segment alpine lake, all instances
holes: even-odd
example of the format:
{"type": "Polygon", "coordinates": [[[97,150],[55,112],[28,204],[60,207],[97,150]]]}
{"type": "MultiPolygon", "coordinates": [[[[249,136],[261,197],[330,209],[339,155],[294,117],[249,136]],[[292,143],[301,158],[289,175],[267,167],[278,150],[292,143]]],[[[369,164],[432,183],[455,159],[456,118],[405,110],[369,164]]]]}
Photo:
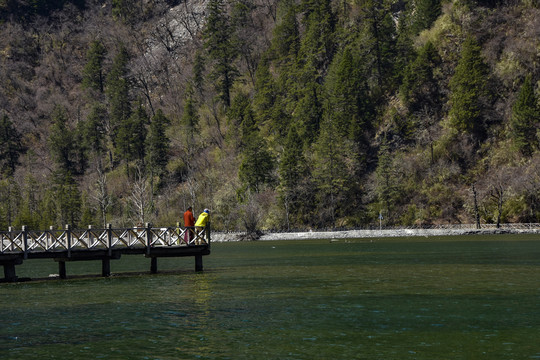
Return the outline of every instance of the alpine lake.
{"type": "Polygon", "coordinates": [[[36,279],[26,282],[0,284],[0,359],[364,359],[540,359],[540,235],[475,235],[471,236],[316,240],[212,243],[212,254],[203,258],[204,272],[194,272],[194,258],[163,258],[158,261],[158,274],[149,273],[150,259],[127,255],[111,262],[112,277],[100,278],[100,261],[67,263],[68,280],[47,277],[59,271],[53,260],[30,260],[17,267],[17,276],[36,279]]]}

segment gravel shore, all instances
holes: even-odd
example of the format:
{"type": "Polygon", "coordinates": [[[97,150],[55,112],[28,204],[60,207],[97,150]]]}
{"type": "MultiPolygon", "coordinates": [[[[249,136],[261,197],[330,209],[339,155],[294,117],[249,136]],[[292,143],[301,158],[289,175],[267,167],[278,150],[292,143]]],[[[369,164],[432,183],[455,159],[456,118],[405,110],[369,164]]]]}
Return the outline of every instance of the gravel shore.
{"type": "MultiPolygon", "coordinates": [[[[540,229],[536,228],[532,229],[519,229],[511,228],[489,229],[460,228],[462,229],[393,229],[371,230],[326,231],[293,232],[283,233],[264,233],[257,241],[274,240],[292,240],[315,239],[329,239],[362,238],[412,237],[446,236],[469,235],[509,234],[540,234],[540,229]]],[[[211,236],[212,242],[219,242],[240,241],[244,240],[244,233],[228,233],[212,232],[211,236]]]]}

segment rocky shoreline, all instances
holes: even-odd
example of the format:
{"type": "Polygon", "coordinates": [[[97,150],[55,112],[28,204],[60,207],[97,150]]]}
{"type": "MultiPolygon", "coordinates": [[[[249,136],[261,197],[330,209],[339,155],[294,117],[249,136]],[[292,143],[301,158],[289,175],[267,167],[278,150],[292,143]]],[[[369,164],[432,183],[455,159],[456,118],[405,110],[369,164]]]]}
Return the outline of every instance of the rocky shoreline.
{"type": "Polygon", "coordinates": [[[393,229],[371,230],[324,231],[295,232],[275,233],[262,233],[258,239],[248,237],[245,233],[237,232],[230,232],[228,233],[214,232],[211,235],[212,242],[250,241],[287,240],[324,239],[369,238],[410,237],[447,236],[472,235],[509,234],[540,234],[540,228],[499,228],[485,229],[461,228],[459,229],[393,229]]]}

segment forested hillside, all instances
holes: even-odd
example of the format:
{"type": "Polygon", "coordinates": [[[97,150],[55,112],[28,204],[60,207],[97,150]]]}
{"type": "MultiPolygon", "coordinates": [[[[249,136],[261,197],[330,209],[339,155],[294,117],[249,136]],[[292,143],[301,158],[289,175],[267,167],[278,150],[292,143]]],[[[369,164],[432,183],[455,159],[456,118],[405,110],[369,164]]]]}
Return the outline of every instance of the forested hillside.
{"type": "Polygon", "coordinates": [[[0,228],[25,225],[38,230],[68,224],[77,227],[112,225],[129,226],[147,221],[157,225],[174,225],[190,204],[198,214],[205,207],[212,209],[212,227],[219,230],[296,229],[373,226],[382,214],[385,225],[417,225],[459,223],[540,222],[540,5],[535,0],[115,0],[0,0],[0,228]]]}

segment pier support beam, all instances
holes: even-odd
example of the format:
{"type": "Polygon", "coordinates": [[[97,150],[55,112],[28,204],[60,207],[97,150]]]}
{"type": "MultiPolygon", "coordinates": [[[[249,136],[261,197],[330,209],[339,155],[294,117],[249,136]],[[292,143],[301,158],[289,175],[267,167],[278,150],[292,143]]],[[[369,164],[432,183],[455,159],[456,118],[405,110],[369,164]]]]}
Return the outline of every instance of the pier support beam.
{"type": "Polygon", "coordinates": [[[4,270],[4,278],[6,282],[13,282],[17,281],[17,278],[15,268],[15,263],[11,262],[9,263],[5,263],[3,264],[4,270]]]}
{"type": "Polygon", "coordinates": [[[151,270],[150,268],[151,273],[155,274],[156,272],[157,274],[157,257],[151,257],[151,270]]]}
{"type": "Polygon", "coordinates": [[[110,258],[107,257],[102,259],[102,277],[109,277],[111,273],[110,262],[110,258]]]}
{"type": "Polygon", "coordinates": [[[65,279],[67,278],[66,271],[66,265],[65,261],[60,261],[58,262],[59,266],[59,276],[61,279],[65,279]]]}
{"type": "Polygon", "coordinates": [[[197,254],[196,256],[195,254],[195,271],[199,272],[202,271],[203,271],[203,263],[202,256],[201,254],[197,254]]]}

